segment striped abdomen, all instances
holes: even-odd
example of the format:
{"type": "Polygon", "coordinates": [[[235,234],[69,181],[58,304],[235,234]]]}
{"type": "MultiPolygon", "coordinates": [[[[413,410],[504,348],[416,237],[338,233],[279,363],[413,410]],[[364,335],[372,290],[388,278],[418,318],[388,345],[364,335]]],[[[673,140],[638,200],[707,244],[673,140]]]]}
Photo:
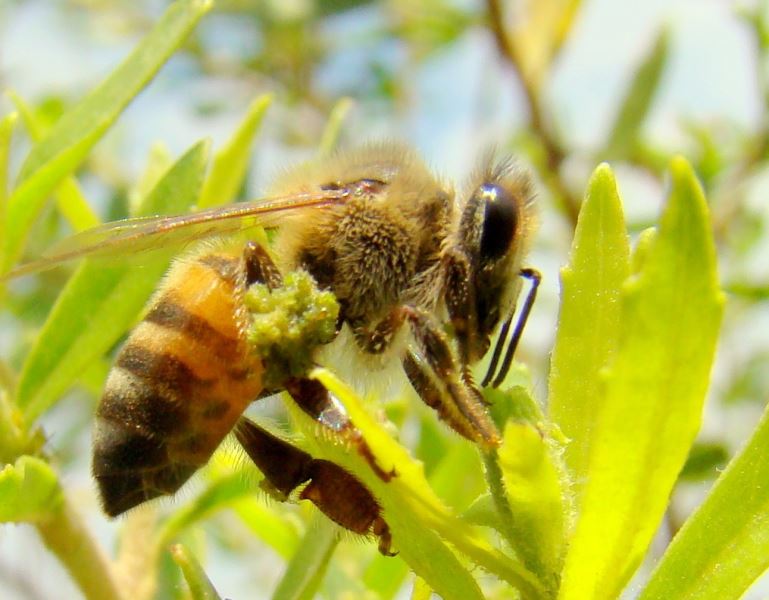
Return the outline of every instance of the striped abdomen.
{"type": "Polygon", "coordinates": [[[93,473],[98,483],[105,511],[113,517],[151,498],[176,492],[197,468],[205,464],[247,406],[261,391],[262,361],[250,354],[243,334],[248,321],[242,303],[244,280],[242,262],[238,257],[210,251],[174,264],[145,318],[130,335],[109,375],[97,413],[94,437],[93,473]]]}

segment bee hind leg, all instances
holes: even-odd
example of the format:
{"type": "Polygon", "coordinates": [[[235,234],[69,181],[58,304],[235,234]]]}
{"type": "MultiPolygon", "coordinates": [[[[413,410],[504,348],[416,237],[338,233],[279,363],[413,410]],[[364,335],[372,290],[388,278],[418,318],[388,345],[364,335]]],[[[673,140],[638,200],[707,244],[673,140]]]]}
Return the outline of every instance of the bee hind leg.
{"type": "Polygon", "coordinates": [[[386,471],[379,466],[374,455],[360,432],[354,425],[342,404],[318,381],[304,378],[291,378],[285,382],[285,388],[300,408],[324,427],[341,436],[352,444],[366,461],[379,478],[386,482],[396,475],[394,470],[386,471]]]}
{"type": "Polygon", "coordinates": [[[373,534],[379,538],[379,552],[392,557],[390,529],[381,515],[381,507],[368,489],[354,476],[341,467],[327,460],[315,459],[309,454],[268,432],[243,416],[239,421],[235,430],[237,440],[265,477],[267,482],[286,499],[300,485],[309,482],[299,495],[300,499],[307,499],[314,503],[328,518],[352,532],[363,535],[373,534]]]}

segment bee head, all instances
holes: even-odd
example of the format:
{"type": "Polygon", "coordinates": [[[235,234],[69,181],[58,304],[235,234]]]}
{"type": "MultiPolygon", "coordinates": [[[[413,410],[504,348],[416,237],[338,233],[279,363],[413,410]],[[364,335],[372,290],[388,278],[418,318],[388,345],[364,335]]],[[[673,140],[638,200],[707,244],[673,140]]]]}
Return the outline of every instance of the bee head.
{"type": "Polygon", "coordinates": [[[534,223],[532,204],[532,187],[528,174],[517,168],[509,160],[483,168],[473,180],[460,219],[455,247],[466,264],[464,278],[469,288],[465,302],[471,304],[470,309],[475,318],[470,320],[466,334],[466,358],[470,363],[480,359],[488,350],[490,336],[500,320],[511,309],[520,290],[519,272],[534,223]]]}

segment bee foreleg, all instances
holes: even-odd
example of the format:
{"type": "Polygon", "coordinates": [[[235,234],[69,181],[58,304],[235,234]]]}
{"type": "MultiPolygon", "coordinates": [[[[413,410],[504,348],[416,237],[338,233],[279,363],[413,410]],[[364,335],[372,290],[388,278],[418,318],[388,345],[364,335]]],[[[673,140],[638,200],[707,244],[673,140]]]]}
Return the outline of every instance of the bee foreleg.
{"type": "Polygon", "coordinates": [[[273,435],[246,418],[240,418],[234,433],[240,444],[265,477],[270,486],[279,491],[286,498],[299,486],[309,481],[308,485],[301,492],[300,499],[309,499],[328,517],[341,526],[357,534],[373,534],[379,537],[379,550],[383,555],[392,556],[390,530],[381,515],[381,508],[372,494],[358,479],[338,465],[327,460],[315,459],[306,452],[273,435]]]}
{"type": "Polygon", "coordinates": [[[500,442],[499,432],[487,412],[483,398],[471,379],[467,370],[462,368],[453,355],[446,335],[427,313],[408,307],[407,312],[419,353],[409,352],[403,362],[405,371],[415,389],[428,406],[433,407],[450,426],[467,438],[486,445],[495,446],[500,442]]]}
{"type": "Polygon", "coordinates": [[[271,290],[281,286],[283,282],[282,276],[279,270],[266,250],[259,244],[253,241],[249,241],[245,246],[243,253],[243,257],[245,265],[246,279],[246,284],[249,286],[258,283],[266,284],[271,290]]]}
{"type": "Polygon", "coordinates": [[[478,329],[478,316],[476,307],[475,288],[472,284],[472,270],[469,261],[463,253],[456,251],[447,253],[445,258],[446,264],[446,284],[445,301],[463,364],[468,362],[471,343],[479,341],[473,338],[478,329]]]}
{"type": "Polygon", "coordinates": [[[408,315],[409,308],[403,304],[392,309],[383,320],[378,323],[374,329],[369,330],[362,326],[353,326],[353,331],[356,341],[361,349],[370,354],[380,354],[390,347],[393,339],[402,326],[408,315]]]}
{"type": "Polygon", "coordinates": [[[394,470],[386,471],[379,466],[371,450],[360,432],[351,421],[344,407],[321,383],[315,380],[302,378],[291,378],[285,382],[285,388],[300,408],[319,423],[352,444],[367,462],[378,477],[384,481],[388,481],[396,474],[394,470]]]}

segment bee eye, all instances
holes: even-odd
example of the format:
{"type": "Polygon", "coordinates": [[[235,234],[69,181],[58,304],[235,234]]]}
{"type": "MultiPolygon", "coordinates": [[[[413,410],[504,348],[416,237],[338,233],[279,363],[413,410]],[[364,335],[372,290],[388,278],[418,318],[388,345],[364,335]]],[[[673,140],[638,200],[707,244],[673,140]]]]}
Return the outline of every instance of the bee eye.
{"type": "Polygon", "coordinates": [[[480,248],[481,258],[486,259],[497,259],[506,253],[509,249],[513,239],[517,225],[518,217],[518,206],[512,195],[501,186],[494,184],[483,184],[479,191],[481,198],[485,203],[485,209],[480,248]]]}

